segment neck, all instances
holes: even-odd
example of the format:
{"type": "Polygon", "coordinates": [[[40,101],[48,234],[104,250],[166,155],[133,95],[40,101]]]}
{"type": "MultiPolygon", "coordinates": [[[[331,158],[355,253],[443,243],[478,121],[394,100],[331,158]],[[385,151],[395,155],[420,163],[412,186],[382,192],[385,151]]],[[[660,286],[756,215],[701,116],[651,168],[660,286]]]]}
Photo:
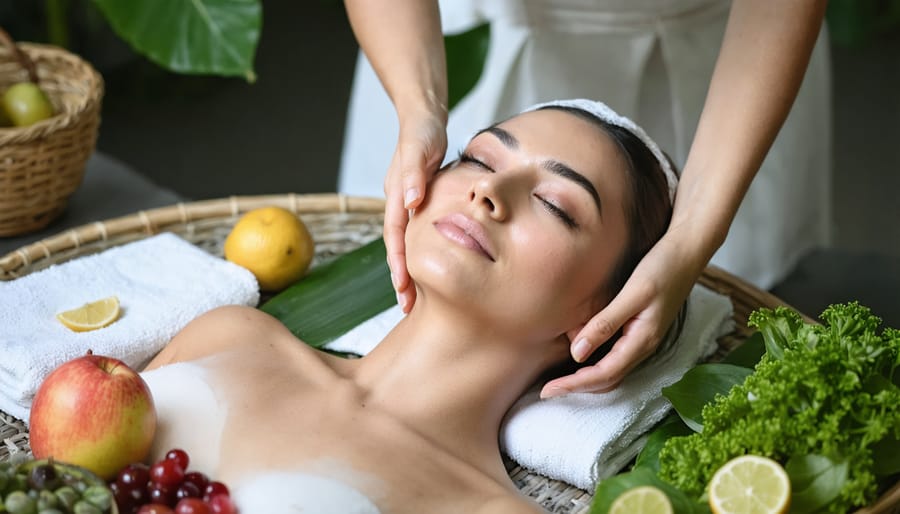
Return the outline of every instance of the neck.
{"type": "Polygon", "coordinates": [[[370,354],[359,360],[352,378],[367,396],[367,404],[385,409],[436,442],[465,440],[475,453],[484,451],[486,445],[497,448],[497,435],[504,414],[546,368],[568,355],[568,344],[553,343],[549,337],[541,341],[522,333],[506,330],[500,331],[461,308],[454,308],[419,296],[413,309],[370,354]]]}

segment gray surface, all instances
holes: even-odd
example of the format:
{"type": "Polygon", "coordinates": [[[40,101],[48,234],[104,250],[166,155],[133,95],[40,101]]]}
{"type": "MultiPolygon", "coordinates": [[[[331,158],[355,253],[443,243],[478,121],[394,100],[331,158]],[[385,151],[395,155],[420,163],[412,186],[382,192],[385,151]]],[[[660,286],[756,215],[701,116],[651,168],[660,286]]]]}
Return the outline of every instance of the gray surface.
{"type": "Polygon", "coordinates": [[[157,185],[122,162],[104,154],[96,152],[88,161],[83,182],[70,199],[65,212],[56,220],[41,231],[15,237],[0,238],[0,256],[18,248],[68,229],[92,222],[123,216],[141,210],[168,205],[182,201],[183,197],[167,189],[157,185]]]}

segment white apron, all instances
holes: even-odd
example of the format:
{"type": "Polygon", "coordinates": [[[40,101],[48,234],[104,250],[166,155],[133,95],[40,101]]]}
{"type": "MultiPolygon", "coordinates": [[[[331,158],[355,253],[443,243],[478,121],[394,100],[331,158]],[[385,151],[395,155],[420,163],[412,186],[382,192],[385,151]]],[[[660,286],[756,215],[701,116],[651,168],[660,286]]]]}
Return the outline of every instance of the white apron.
{"type": "MultiPolygon", "coordinates": [[[[442,23],[445,33],[456,33],[490,20],[491,40],[483,74],[474,88],[449,114],[447,160],[453,159],[475,131],[538,102],[566,98],[582,97],[600,100],[641,125],[682,168],[697,125],[724,32],[730,3],[726,0],[441,0],[442,23]]],[[[827,33],[822,29],[797,100],[738,211],[725,242],[711,261],[765,289],[783,278],[807,251],[830,242],[831,125],[830,76],[827,33]]],[[[393,107],[365,57],[360,52],[350,101],[338,187],[345,194],[383,197],[384,176],[396,144],[398,125],[393,107]]]]}

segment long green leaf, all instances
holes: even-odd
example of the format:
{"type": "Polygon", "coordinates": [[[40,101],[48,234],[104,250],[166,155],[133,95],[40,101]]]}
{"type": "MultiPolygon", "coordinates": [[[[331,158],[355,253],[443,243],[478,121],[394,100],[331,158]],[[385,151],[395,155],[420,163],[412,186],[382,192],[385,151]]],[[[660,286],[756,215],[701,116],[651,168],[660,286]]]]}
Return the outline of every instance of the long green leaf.
{"type": "Polygon", "coordinates": [[[697,432],[702,432],[702,410],[705,405],[713,401],[717,395],[726,395],[733,385],[742,383],[752,373],[751,369],[733,365],[716,363],[699,365],[686,372],[680,380],[671,386],[662,389],[663,395],[668,398],[684,422],[692,429],[697,432]]]}
{"type": "Polygon", "coordinates": [[[129,43],[134,49],[167,69],[180,73],[242,76],[251,82],[255,80],[253,61],[261,29],[262,11],[261,0],[94,0],[117,34],[129,43]]]}
{"type": "Polygon", "coordinates": [[[383,239],[379,238],[322,266],[315,267],[306,277],[278,294],[259,308],[280,320],[294,334],[309,345],[317,348],[335,339],[360,323],[397,303],[390,279],[389,271],[386,261],[386,253],[383,239]]]}

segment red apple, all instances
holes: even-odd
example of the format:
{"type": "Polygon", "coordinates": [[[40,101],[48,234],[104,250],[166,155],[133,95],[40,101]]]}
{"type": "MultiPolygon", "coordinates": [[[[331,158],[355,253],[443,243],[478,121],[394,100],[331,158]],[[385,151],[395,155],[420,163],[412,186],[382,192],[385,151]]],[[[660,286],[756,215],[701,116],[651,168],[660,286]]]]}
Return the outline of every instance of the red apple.
{"type": "Polygon", "coordinates": [[[43,381],[33,401],[29,420],[30,444],[35,458],[50,458],[81,466],[108,480],[127,464],[144,460],[149,453],[156,429],[157,416],[150,390],[141,376],[118,359],[90,354],[68,361],[57,368],[43,381]]]}

